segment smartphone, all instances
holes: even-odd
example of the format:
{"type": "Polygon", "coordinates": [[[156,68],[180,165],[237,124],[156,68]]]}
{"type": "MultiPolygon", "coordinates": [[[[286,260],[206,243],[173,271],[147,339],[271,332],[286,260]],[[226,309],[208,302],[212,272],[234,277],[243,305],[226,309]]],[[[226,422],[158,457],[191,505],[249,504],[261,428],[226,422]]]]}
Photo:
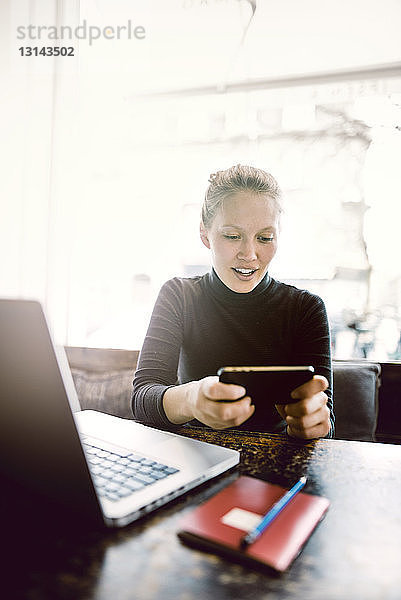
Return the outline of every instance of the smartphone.
{"type": "Polygon", "coordinates": [[[221,382],[242,385],[246,390],[246,395],[250,396],[255,406],[271,406],[277,404],[287,404],[297,402],[290,395],[294,389],[311,379],[314,373],[314,368],[311,366],[258,366],[254,367],[250,366],[227,366],[219,369],[217,373],[221,382]]]}

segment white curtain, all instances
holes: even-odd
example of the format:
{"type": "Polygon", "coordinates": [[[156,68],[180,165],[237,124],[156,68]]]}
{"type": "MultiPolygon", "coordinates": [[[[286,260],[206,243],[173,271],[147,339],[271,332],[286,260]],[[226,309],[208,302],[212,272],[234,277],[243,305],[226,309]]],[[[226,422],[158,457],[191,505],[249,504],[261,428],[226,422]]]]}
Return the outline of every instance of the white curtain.
{"type": "Polygon", "coordinates": [[[44,304],[57,341],[64,342],[68,325],[69,280],[71,241],[75,197],[76,173],[78,161],[74,122],[76,97],[73,91],[77,76],[76,63],[56,60],[50,57],[34,57],[21,56],[19,47],[40,46],[40,41],[27,38],[19,39],[17,28],[32,25],[56,25],[62,22],[79,22],[79,0],[3,0],[0,4],[0,36],[2,47],[0,54],[1,134],[0,157],[1,172],[0,219],[0,296],[38,299],[44,304]]]}

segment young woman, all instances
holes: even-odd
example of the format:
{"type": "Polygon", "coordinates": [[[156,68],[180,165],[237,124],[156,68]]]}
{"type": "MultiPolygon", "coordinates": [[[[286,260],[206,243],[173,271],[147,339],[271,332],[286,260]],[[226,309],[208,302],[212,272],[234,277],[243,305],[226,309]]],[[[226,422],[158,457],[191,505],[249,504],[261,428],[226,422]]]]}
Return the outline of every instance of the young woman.
{"type": "Polygon", "coordinates": [[[188,278],[175,278],[165,283],[158,296],[140,355],[133,388],[133,412],[135,420],[160,428],[169,428],[192,421],[217,429],[233,427],[251,430],[287,433],[292,436],[307,439],[333,435],[334,420],[331,389],[331,365],[329,328],[324,302],[317,296],[275,280],[268,275],[268,267],[276,252],[280,230],[281,192],[275,179],[264,170],[238,165],[212,175],[202,210],[200,234],[203,243],[210,250],[213,268],[207,275],[188,278]],[[216,374],[219,367],[233,365],[313,365],[316,373],[313,379],[294,390],[291,395],[298,401],[284,406],[272,406],[270,413],[260,418],[249,396],[244,397],[244,390],[241,386],[219,382],[216,374]]]}

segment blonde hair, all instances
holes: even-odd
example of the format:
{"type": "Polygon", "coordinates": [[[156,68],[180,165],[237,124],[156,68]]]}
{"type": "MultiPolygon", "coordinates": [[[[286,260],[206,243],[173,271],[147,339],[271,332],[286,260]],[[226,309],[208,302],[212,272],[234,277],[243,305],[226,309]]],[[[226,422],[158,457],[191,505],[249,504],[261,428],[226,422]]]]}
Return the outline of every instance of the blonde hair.
{"type": "Polygon", "coordinates": [[[271,198],[278,212],[282,212],[281,200],[282,196],[281,190],[277,182],[272,175],[261,169],[249,166],[238,164],[228,169],[211,174],[209,180],[209,185],[206,191],[201,214],[202,223],[207,230],[210,227],[216,214],[224,201],[231,196],[240,192],[251,192],[255,194],[266,195],[271,198]]]}

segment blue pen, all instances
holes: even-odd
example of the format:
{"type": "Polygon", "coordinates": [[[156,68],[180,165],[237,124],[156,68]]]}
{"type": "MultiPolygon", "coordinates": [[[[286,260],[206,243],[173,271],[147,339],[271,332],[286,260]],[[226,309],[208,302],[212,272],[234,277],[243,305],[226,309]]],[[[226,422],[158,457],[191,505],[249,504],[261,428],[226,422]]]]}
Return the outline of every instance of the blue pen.
{"type": "Polygon", "coordinates": [[[256,528],[244,536],[241,540],[241,547],[245,547],[253,543],[264,531],[268,526],[301,489],[305,486],[307,478],[303,476],[296,482],[294,486],[283,495],[271,508],[262,519],[256,528]]]}

